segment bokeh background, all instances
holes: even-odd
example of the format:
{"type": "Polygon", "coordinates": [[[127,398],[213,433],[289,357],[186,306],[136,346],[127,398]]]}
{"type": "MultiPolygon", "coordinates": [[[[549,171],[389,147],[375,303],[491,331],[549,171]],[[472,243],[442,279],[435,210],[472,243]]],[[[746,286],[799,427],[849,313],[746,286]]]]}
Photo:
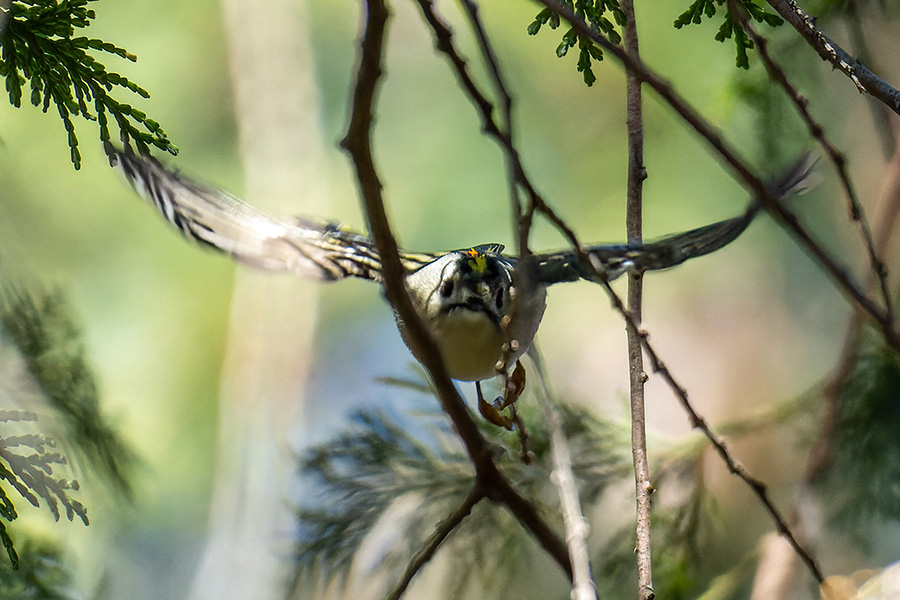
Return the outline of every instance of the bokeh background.
{"type": "MultiPolygon", "coordinates": [[[[80,323],[90,361],[100,381],[105,412],[142,457],[134,503],[113,499],[87,487],[92,525],[29,523],[51,535],[63,535],[72,549],[81,589],[131,599],[195,597],[210,527],[223,417],[219,399],[230,346],[242,347],[234,326],[236,280],[251,288],[288,276],[247,274],[247,268],[184,240],[133,194],[108,165],[90,123],[77,126],[85,164],[77,173],[69,163],[64,131],[55,115],[0,103],[0,265],[8,273],[65,291],[80,323]]],[[[839,358],[850,308],[824,274],[770,218],[763,215],[737,242],[716,254],[646,278],[644,316],[654,344],[702,412],[714,423],[802,393],[826,378],[839,358]]],[[[374,146],[396,235],[405,248],[428,251],[499,241],[515,248],[503,160],[495,144],[480,134],[477,113],[458,89],[444,58],[438,55],[414,3],[394,2],[385,81],[381,90],[374,146]]],[[[484,2],[481,10],[512,91],[519,149],[535,184],[586,242],[623,240],[626,151],[623,70],[611,60],[594,65],[598,81],[588,89],[575,69],[575,54],[559,60],[554,53],[561,31],[525,35],[539,7],[519,0],[484,2]]],[[[119,0],[96,3],[91,35],[125,47],[140,58],[134,65],[110,56],[100,60],[152,92],[151,100],[128,99],[160,123],[182,152],[161,159],[196,178],[241,196],[247,192],[233,85],[235,57],[220,2],[119,0]]],[[[402,392],[378,383],[378,377],[410,378],[417,372],[376,286],[356,280],[329,285],[293,281],[273,284],[317,300],[285,305],[314,322],[300,393],[279,400],[290,420],[279,430],[256,429],[253,435],[268,436],[287,465],[308,445],[329,438],[359,406],[403,407],[402,392]]],[[[687,7],[683,1],[637,3],[643,59],[666,77],[756,165],[771,172],[812,147],[798,121],[785,126],[783,100],[773,100],[757,62],[748,73],[735,69],[732,43],[718,44],[711,23],[675,31],[671,22],[687,7]]],[[[359,3],[311,1],[297,4],[296,23],[311,51],[313,91],[310,119],[317,124],[318,166],[297,197],[317,189],[316,215],[365,229],[348,160],[337,145],[345,130],[359,24],[359,3]]],[[[627,360],[623,325],[600,288],[584,283],[554,287],[538,340],[558,397],[622,419],[627,413],[627,360]]],[[[699,139],[650,93],[646,94],[644,226],[651,238],[737,215],[749,198],[699,139]]],[[[785,26],[774,35],[793,75],[812,99],[812,109],[847,153],[865,205],[874,210],[885,162],[865,100],[843,76],[833,72],[785,26]]],[[[828,248],[863,279],[863,254],[831,175],[826,170],[818,190],[796,201],[796,209],[828,248]]],[[[790,488],[805,460],[789,439],[770,434],[733,447],[741,460],[773,486],[775,500],[792,501],[790,488]]],[[[750,494],[713,463],[709,474],[722,515],[741,515],[730,545],[737,556],[771,526],[750,494]]],[[[647,391],[651,441],[689,435],[689,423],[664,385],[652,377],[647,391]]],[[[533,249],[563,248],[566,242],[543,222],[534,231],[533,249]]],[[[307,490],[290,486],[266,491],[278,505],[289,505],[307,490]]],[[[890,49],[889,19],[872,26],[872,39],[890,49]]],[[[455,3],[441,3],[440,9],[462,29],[455,3]]],[[[476,56],[467,32],[457,39],[470,58],[476,56]]],[[[250,453],[243,468],[266,471],[250,453]]],[[[288,554],[291,531],[285,528],[280,553],[288,554]]],[[[270,340],[272,345],[291,345],[290,336],[270,340]]],[[[243,10],[266,12],[264,2],[243,10]]]]}

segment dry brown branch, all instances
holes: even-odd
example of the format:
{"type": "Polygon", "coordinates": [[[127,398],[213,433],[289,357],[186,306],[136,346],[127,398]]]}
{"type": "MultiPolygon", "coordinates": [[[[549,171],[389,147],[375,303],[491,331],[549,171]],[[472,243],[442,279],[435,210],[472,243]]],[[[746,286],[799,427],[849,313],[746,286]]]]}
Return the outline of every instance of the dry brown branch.
{"type": "MultiPolygon", "coordinates": [[[[653,588],[651,538],[651,498],[653,490],[647,452],[644,385],[647,379],[644,369],[642,348],[637,329],[628,325],[626,329],[629,366],[632,452],[634,469],[636,510],[635,530],[636,534],[635,552],[638,578],[638,597],[642,600],[651,600],[655,595],[653,588]]],[[[643,161],[643,121],[641,80],[630,70],[626,75],[626,94],[628,145],[628,169],[626,223],[628,243],[639,243],[642,239],[642,184],[647,175],[643,161]]],[[[627,19],[623,33],[625,52],[639,59],[639,47],[633,0],[622,0],[621,8],[627,19]]],[[[641,273],[629,274],[628,297],[628,309],[637,324],[641,323],[643,277],[641,273]]]]}
{"type": "Polygon", "coordinates": [[[456,510],[437,526],[436,530],[428,539],[425,546],[413,558],[407,566],[401,578],[390,593],[386,596],[386,600],[399,600],[405,592],[414,577],[418,572],[434,555],[438,548],[452,532],[470,513],[473,507],[485,497],[483,491],[476,485],[456,510]]]}
{"type": "Polygon", "coordinates": [[[571,578],[572,574],[565,544],[543,519],[533,504],[518,493],[499,470],[492,457],[490,449],[449,376],[429,331],[412,305],[406,288],[396,242],[385,213],[380,182],[370,147],[375,97],[381,75],[385,36],[389,14],[384,0],[367,0],[365,26],[353,95],[350,124],[342,145],[351,157],[360,189],[371,235],[382,259],[382,272],[386,298],[404,323],[409,344],[416,348],[416,353],[434,384],[441,407],[451,420],[476,471],[476,484],[484,496],[505,505],[525,528],[531,532],[543,548],[571,578]]]}
{"type": "Polygon", "coordinates": [[[863,63],[849,54],[821,31],[810,16],[800,8],[794,0],[768,0],[769,5],[779,13],[816,51],[820,57],[848,76],[861,93],[867,93],[879,100],[896,113],[900,115],[900,92],[875,74],[863,63]]]}

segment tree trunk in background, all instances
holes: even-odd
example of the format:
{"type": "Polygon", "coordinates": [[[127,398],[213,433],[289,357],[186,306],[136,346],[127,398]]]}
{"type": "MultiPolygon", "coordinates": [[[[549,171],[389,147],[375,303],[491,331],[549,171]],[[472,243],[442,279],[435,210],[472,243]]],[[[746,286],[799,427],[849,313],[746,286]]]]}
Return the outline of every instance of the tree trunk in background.
{"type": "MultiPolygon", "coordinates": [[[[256,272],[238,267],[230,319],[230,335],[222,377],[218,461],[211,508],[207,546],[194,581],[191,598],[225,600],[232,598],[263,600],[283,597],[293,523],[287,491],[296,466],[288,435],[302,417],[306,379],[311,357],[318,289],[315,284],[296,277],[256,272]]],[[[305,29],[303,0],[268,0],[263,7],[250,7],[242,0],[222,0],[246,185],[246,200],[259,207],[285,214],[317,214],[323,211],[323,144],[319,126],[313,63],[305,29]]]]}

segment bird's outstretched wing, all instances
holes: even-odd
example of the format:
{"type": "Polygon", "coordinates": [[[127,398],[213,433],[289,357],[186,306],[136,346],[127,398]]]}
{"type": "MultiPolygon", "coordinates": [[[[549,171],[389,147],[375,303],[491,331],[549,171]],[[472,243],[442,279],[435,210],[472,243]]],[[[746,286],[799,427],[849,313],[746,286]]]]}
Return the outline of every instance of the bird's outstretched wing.
{"type": "MultiPolygon", "coordinates": [[[[379,254],[370,239],[361,234],[346,230],[338,225],[299,217],[282,217],[259,210],[226,193],[206,187],[166,168],[152,157],[140,156],[127,149],[123,151],[113,150],[110,156],[110,164],[118,168],[139,194],[154,205],[165,218],[187,236],[231,255],[241,262],[260,268],[293,272],[302,276],[327,281],[355,277],[377,281],[381,281],[381,262],[379,254]]],[[[435,259],[438,255],[404,253],[400,258],[407,271],[413,271],[435,259]]]]}
{"type": "MultiPolygon", "coordinates": [[[[681,233],[671,235],[654,242],[612,245],[597,245],[584,248],[587,257],[604,271],[610,281],[627,271],[638,272],[666,269],[680,264],[691,258],[702,256],[718,250],[736,239],[747,227],[759,211],[761,205],[755,200],[743,215],[681,233]]],[[[575,281],[582,278],[594,279],[593,270],[581,262],[573,250],[534,255],[540,281],[546,285],[562,282],[575,281]]],[[[809,178],[814,162],[805,157],[768,184],[773,197],[782,198],[805,192],[810,186],[809,178]]]]}

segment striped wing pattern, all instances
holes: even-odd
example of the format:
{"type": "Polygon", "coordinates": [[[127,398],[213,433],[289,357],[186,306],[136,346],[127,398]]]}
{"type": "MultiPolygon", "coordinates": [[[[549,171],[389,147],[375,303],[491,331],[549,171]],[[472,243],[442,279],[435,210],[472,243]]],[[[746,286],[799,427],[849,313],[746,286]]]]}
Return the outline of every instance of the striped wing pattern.
{"type": "MultiPolygon", "coordinates": [[[[707,254],[719,249],[731,242],[744,231],[758,211],[754,207],[743,215],[648,243],[599,245],[586,247],[585,252],[594,265],[604,271],[610,282],[627,271],[640,272],[670,268],[680,264],[689,259],[707,254]]],[[[555,253],[535,255],[540,281],[546,285],[563,282],[569,282],[584,278],[590,280],[595,278],[590,268],[580,262],[576,253],[570,250],[555,253]]]]}
{"type": "MultiPolygon", "coordinates": [[[[597,245],[584,248],[585,253],[595,266],[604,271],[608,280],[613,280],[627,271],[640,272],[670,268],[680,264],[691,258],[702,256],[718,250],[736,239],[747,227],[760,210],[760,203],[755,199],[743,215],[663,238],[655,242],[611,245],[597,245]]],[[[534,255],[537,266],[539,280],[547,286],[554,283],[575,281],[582,278],[590,280],[595,279],[592,269],[582,264],[574,250],[534,255]]],[[[813,169],[816,160],[811,156],[804,156],[767,184],[773,197],[780,199],[804,193],[816,184],[813,169]]]]}
{"type": "MultiPolygon", "coordinates": [[[[226,193],[206,187],[167,169],[151,157],[139,156],[127,149],[123,151],[114,151],[110,158],[111,165],[118,168],[139,194],[153,204],[166,219],[186,236],[225,252],[246,264],[270,270],[293,272],[305,277],[326,281],[355,277],[376,281],[381,281],[381,259],[370,239],[335,224],[295,217],[282,217],[259,210],[226,193]]],[[[420,254],[404,254],[401,258],[406,270],[413,271],[435,259],[438,255],[420,254]]]]}

